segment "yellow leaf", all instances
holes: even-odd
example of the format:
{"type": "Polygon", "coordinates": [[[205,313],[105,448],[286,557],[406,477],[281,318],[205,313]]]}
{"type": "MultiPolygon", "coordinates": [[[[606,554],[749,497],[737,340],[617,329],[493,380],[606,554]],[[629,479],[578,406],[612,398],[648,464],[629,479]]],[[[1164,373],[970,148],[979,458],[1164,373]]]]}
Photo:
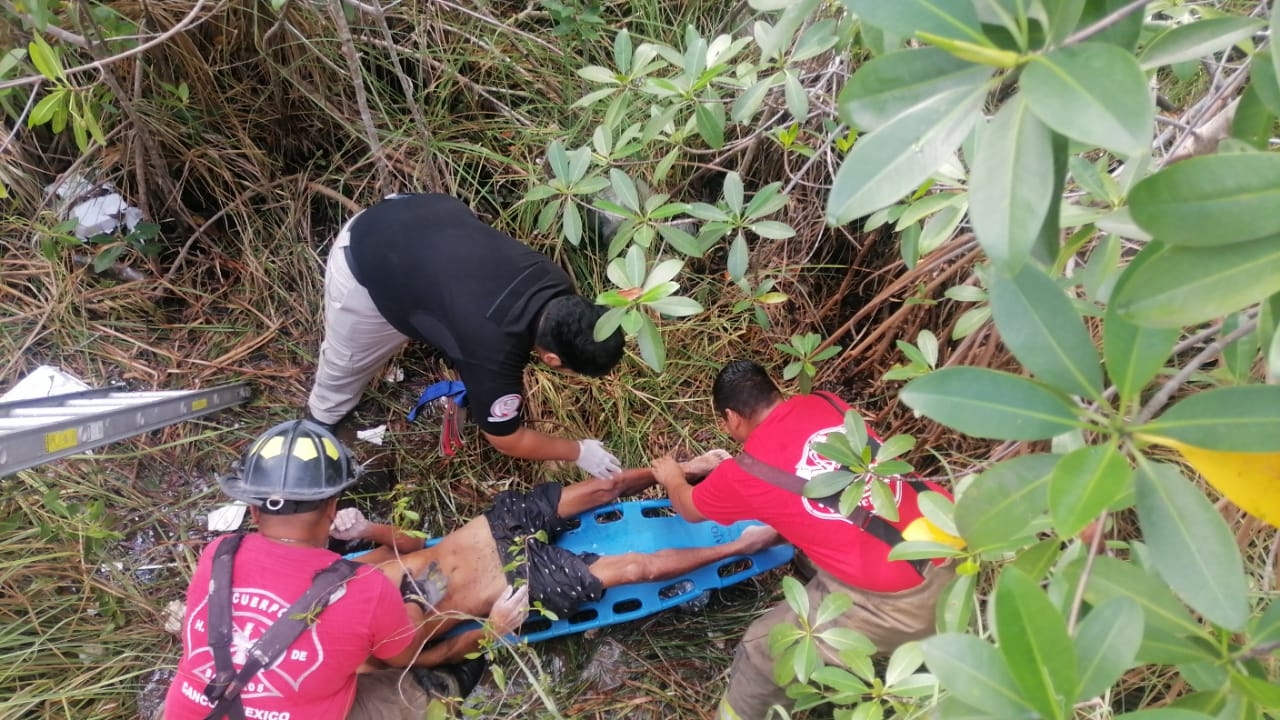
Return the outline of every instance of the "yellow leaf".
{"type": "Polygon", "coordinates": [[[921,31],[916,33],[920,39],[941,49],[963,60],[975,63],[1002,68],[1013,68],[1024,62],[1023,57],[1016,52],[1004,50],[998,48],[952,39],[921,31]]]}
{"type": "Polygon", "coordinates": [[[1138,436],[1142,440],[1174,449],[1213,487],[1242,509],[1273,526],[1280,527],[1280,453],[1249,453],[1216,451],[1185,444],[1174,439],[1143,434],[1138,436]]]}
{"type": "Polygon", "coordinates": [[[904,540],[911,541],[921,541],[939,543],[957,549],[964,549],[965,541],[961,538],[950,534],[939,528],[925,517],[919,517],[911,522],[902,532],[904,540]]]}

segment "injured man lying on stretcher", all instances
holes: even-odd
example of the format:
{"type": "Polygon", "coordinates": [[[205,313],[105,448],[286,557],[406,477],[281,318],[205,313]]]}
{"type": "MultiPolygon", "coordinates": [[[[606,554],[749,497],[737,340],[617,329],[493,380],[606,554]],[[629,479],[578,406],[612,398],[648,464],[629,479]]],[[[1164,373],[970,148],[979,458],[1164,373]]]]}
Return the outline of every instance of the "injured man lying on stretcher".
{"type": "MultiPolygon", "coordinates": [[[[594,478],[565,487],[554,483],[539,484],[529,492],[505,491],[497,496],[491,509],[424,549],[420,540],[389,526],[369,523],[355,510],[340,512],[331,534],[344,540],[367,539],[381,545],[354,560],[376,564],[404,589],[409,587],[406,577],[413,579],[428,607],[427,622],[436,626],[415,664],[424,667],[457,662],[479,649],[486,631],[483,627],[446,636],[457,623],[489,617],[489,632],[502,636],[518,630],[527,615],[527,602],[541,603],[541,607],[563,617],[581,603],[598,600],[607,587],[668,579],[733,556],[748,555],[784,541],[769,526],[752,526],[730,542],[706,547],[672,548],[650,553],[633,552],[614,555],[576,554],[550,543],[570,526],[569,518],[650,488],[655,481],[651,468],[625,470],[608,480],[594,478]]],[[[705,476],[729,454],[717,449],[680,465],[688,478],[705,476]]]]}

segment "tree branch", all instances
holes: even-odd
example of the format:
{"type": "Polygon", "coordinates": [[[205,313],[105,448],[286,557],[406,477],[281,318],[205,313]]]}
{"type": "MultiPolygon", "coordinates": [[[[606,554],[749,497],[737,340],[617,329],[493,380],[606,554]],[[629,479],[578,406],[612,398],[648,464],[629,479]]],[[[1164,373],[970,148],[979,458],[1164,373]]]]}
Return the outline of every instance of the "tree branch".
{"type": "Polygon", "coordinates": [[[1131,13],[1146,6],[1149,0],[1135,0],[1120,8],[1089,26],[1074,33],[1063,40],[1060,46],[1069,46],[1083,41],[1118,23],[1131,13]]]}
{"type": "Polygon", "coordinates": [[[3,153],[16,136],[19,130],[23,125],[36,102],[36,98],[39,94],[40,84],[36,84],[38,85],[32,89],[27,102],[20,114],[15,120],[9,133],[0,144],[0,153],[3,153]]]}
{"type": "MultiPolygon", "coordinates": [[[[376,6],[377,0],[373,0],[375,5],[370,12],[376,19],[378,28],[386,43],[392,66],[401,85],[405,100],[418,132],[422,135],[423,147],[430,147],[432,143],[430,126],[423,114],[415,96],[413,84],[403,68],[397,48],[383,9],[376,6]]],[[[446,189],[434,162],[428,157],[425,167],[429,176],[427,181],[429,189],[445,193],[446,189]]]]}
{"type": "Polygon", "coordinates": [[[1096,531],[1092,534],[1085,565],[1077,584],[1068,616],[1067,631],[1069,635],[1073,635],[1078,621],[1084,598],[1084,593],[1086,585],[1091,573],[1092,567],[1101,547],[1108,511],[1104,510],[1095,521],[1097,525],[1096,531]]]}
{"type": "Polygon", "coordinates": [[[1220,339],[1211,343],[1194,357],[1167,382],[1160,389],[1142,409],[1134,422],[1139,425],[1146,423],[1160,411],[1187,380],[1206,363],[1221,354],[1224,348],[1257,328],[1257,321],[1255,317],[1220,339]]]}
{"type": "Polygon", "coordinates": [[[378,166],[378,183],[380,191],[384,193],[389,192],[388,181],[390,170],[369,106],[364,81],[364,76],[349,24],[341,4],[330,4],[331,13],[338,31],[343,53],[346,59],[355,95],[355,99],[368,145],[371,153],[378,166]]]}

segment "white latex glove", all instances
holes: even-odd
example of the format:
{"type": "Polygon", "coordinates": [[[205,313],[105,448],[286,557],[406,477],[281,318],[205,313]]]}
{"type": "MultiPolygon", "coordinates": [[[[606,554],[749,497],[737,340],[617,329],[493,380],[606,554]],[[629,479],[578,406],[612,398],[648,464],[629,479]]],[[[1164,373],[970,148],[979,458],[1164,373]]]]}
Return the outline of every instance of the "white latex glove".
{"type": "Polygon", "coordinates": [[[336,514],[330,529],[330,537],[341,540],[353,540],[362,539],[371,525],[360,510],[353,507],[340,509],[336,514]]]}
{"type": "Polygon", "coordinates": [[[595,477],[608,479],[622,470],[619,460],[607,450],[599,440],[591,439],[583,439],[578,441],[580,450],[575,464],[585,472],[595,477]]]}
{"type": "Polygon", "coordinates": [[[529,591],[528,584],[523,584],[518,590],[508,585],[493,605],[488,616],[492,632],[500,637],[508,635],[518,630],[528,617],[529,611],[529,591]]]}

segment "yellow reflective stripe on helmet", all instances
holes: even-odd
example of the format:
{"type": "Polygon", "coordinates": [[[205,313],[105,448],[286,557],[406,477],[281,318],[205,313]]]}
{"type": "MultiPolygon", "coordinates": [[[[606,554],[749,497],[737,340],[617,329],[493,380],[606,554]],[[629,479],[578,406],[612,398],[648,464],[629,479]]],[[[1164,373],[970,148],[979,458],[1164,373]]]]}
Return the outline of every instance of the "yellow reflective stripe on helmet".
{"type": "MultiPolygon", "coordinates": [[[[304,461],[313,460],[320,456],[321,452],[333,460],[340,460],[340,449],[334,441],[328,438],[299,437],[294,440],[290,449],[290,454],[304,461]]],[[[284,437],[277,435],[259,441],[249,452],[265,458],[276,457],[284,451],[284,437]]]]}
{"type": "Polygon", "coordinates": [[[278,435],[268,438],[262,442],[251,452],[265,458],[269,458],[277,456],[281,454],[284,448],[284,439],[278,435]]]}
{"type": "Polygon", "coordinates": [[[319,457],[320,450],[316,442],[313,438],[306,437],[295,439],[292,447],[291,454],[296,457],[304,461],[312,460],[319,457]]]}

